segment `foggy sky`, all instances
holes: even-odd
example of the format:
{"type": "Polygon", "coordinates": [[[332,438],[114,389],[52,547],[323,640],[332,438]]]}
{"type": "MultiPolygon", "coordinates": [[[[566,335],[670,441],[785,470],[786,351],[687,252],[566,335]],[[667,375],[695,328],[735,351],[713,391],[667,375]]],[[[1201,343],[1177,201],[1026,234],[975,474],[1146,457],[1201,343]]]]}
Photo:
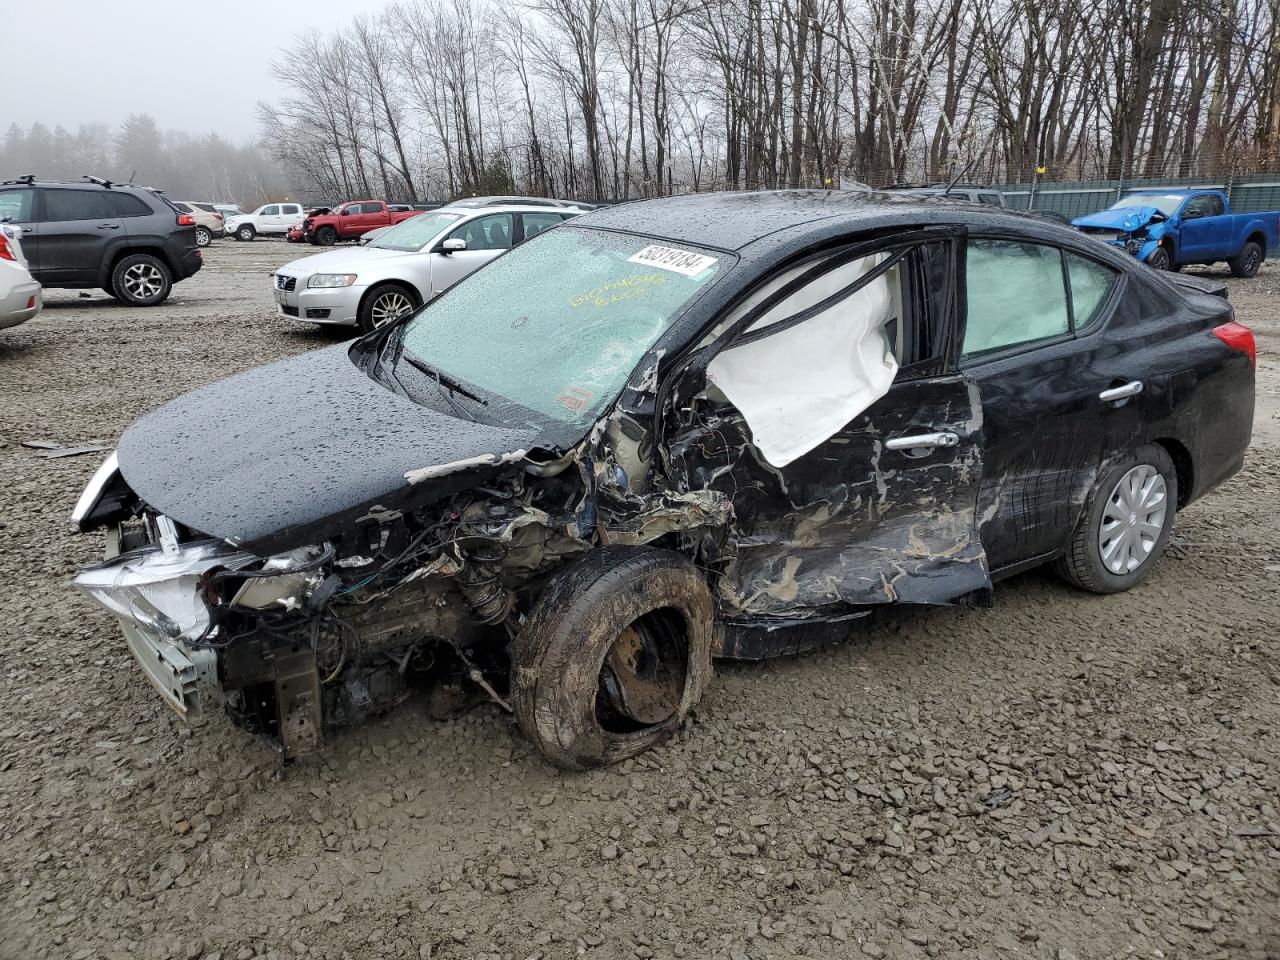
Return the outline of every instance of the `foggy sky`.
{"type": "Polygon", "coordinates": [[[195,135],[213,132],[240,143],[257,137],[256,103],[280,99],[282,92],[269,67],[297,35],[313,27],[325,33],[346,25],[359,13],[380,11],[391,0],[33,0],[1,0],[0,29],[6,38],[3,55],[7,89],[0,99],[0,136],[14,121],[24,128],[39,120],[51,129],[59,124],[73,132],[80,123],[106,122],[114,130],[129,113],[151,113],[161,130],[179,130],[195,135]]]}

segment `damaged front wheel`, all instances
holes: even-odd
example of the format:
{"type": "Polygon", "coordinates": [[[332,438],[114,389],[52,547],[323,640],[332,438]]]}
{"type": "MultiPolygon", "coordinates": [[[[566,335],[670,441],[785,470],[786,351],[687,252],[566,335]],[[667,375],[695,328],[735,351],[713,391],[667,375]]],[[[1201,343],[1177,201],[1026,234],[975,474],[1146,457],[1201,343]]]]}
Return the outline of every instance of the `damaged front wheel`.
{"type": "Polygon", "coordinates": [[[512,703],[520,726],[554,764],[571,770],[602,766],[638,755],[676,732],[701,696],[711,673],[714,612],[707,584],[693,563],[676,553],[640,547],[607,547],[558,572],[548,581],[528,622],[512,645],[512,703]]]}

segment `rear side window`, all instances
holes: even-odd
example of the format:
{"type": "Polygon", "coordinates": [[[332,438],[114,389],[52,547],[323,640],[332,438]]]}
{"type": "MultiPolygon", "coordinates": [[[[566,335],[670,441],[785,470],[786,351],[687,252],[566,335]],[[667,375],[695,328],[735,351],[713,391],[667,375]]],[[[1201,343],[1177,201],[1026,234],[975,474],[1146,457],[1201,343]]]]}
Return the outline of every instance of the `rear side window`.
{"type": "Polygon", "coordinates": [[[191,206],[183,202],[173,201],[173,205],[180,211],[186,213],[192,213],[193,211],[191,206]]]}
{"type": "Polygon", "coordinates": [[[524,239],[528,240],[563,221],[561,215],[548,213],[526,213],[522,215],[523,221],[524,239]]]}
{"type": "Polygon", "coordinates": [[[1046,245],[1013,241],[976,239],[969,242],[967,256],[967,319],[962,355],[969,356],[1010,347],[1054,339],[1089,326],[1099,320],[1112,291],[1119,280],[1119,272],[1087,258],[1046,245]]]}
{"type": "Polygon", "coordinates": [[[203,211],[210,213],[218,213],[217,209],[211,204],[197,203],[193,205],[203,211]]]}
{"type": "Polygon", "coordinates": [[[1067,253],[1066,257],[1069,279],[1074,329],[1079,330],[1089,327],[1100,317],[1103,308],[1119,278],[1119,273],[1111,268],[1072,253],[1067,253]]]}
{"type": "Polygon", "coordinates": [[[295,215],[301,213],[301,209],[299,205],[293,204],[287,204],[282,206],[282,212],[287,215],[295,215]]]}
{"type": "Polygon", "coordinates": [[[980,203],[996,206],[1003,206],[1000,194],[992,193],[978,193],[977,198],[980,203]]]}
{"type": "Polygon", "coordinates": [[[104,192],[84,190],[44,190],[43,194],[44,198],[44,222],[58,222],[114,218],[114,213],[108,206],[104,192]]]}
{"type": "Polygon", "coordinates": [[[999,240],[971,240],[967,252],[967,322],[962,353],[967,356],[1016,345],[1054,338],[1070,332],[1070,319],[1062,257],[1058,248],[1036,244],[999,240]]]}
{"type": "Polygon", "coordinates": [[[377,214],[382,212],[382,207],[381,203],[375,202],[370,203],[365,203],[361,205],[361,212],[365,214],[377,214]]]}
{"type": "Polygon", "coordinates": [[[105,195],[116,216],[124,218],[148,216],[154,212],[142,199],[130,194],[112,192],[105,195]]]}
{"type": "Polygon", "coordinates": [[[28,188],[6,189],[0,188],[0,221],[7,219],[19,223],[31,221],[34,191],[28,188]]]}

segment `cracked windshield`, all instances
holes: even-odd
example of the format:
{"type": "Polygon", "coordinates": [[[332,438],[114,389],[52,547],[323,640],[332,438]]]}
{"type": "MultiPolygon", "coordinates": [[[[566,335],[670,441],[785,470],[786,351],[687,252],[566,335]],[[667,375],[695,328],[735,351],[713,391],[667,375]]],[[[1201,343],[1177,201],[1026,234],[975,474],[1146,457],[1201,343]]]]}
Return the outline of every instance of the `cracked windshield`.
{"type": "Polygon", "coordinates": [[[561,228],[518,248],[459,285],[408,323],[403,344],[412,356],[453,377],[565,423],[588,422],[616,397],[643,356],[666,330],[682,307],[726,266],[724,255],[710,256],[682,245],[661,245],[644,239],[592,230],[561,228]]]}

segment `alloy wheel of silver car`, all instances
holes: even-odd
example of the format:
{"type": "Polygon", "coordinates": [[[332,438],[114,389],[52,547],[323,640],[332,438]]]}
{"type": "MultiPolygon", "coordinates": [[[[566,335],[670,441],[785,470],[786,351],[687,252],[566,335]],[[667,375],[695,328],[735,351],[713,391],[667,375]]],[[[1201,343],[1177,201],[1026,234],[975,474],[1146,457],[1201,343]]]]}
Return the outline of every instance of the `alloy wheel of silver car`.
{"type": "Polygon", "coordinates": [[[123,284],[129,296],[137,300],[146,300],[160,293],[164,284],[164,276],[157,267],[149,263],[137,263],[128,267],[123,274],[123,284]]]}
{"type": "Polygon", "coordinates": [[[371,307],[371,319],[375,328],[380,327],[399,318],[413,309],[413,304],[408,297],[398,291],[390,290],[376,297],[371,307]]]}
{"type": "Polygon", "coordinates": [[[1110,493],[1098,529],[1098,550],[1104,567],[1113,574],[1120,576],[1134,572],[1148,560],[1164,529],[1168,508],[1168,493],[1165,481],[1155,467],[1148,464],[1139,464],[1124,474],[1110,493]]]}

